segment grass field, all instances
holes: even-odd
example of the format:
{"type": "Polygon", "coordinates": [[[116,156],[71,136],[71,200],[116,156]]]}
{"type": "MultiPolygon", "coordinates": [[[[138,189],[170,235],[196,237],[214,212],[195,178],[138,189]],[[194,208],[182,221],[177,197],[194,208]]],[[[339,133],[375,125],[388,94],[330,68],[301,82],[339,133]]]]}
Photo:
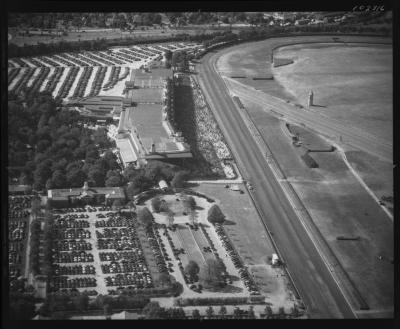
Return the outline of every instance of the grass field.
{"type": "Polygon", "coordinates": [[[217,64],[219,70],[225,76],[252,76],[265,75],[273,73],[275,80],[271,81],[255,81],[251,79],[240,79],[240,83],[245,83],[274,96],[306,105],[309,90],[313,88],[315,104],[326,107],[313,107],[314,110],[344,121],[349,125],[353,125],[391,141],[392,137],[392,53],[391,40],[387,38],[373,37],[338,36],[341,42],[334,47],[322,47],[321,43],[333,42],[333,36],[298,36],[272,39],[248,44],[235,48],[221,56],[217,64]],[[289,65],[271,68],[271,55],[274,48],[300,43],[309,43],[316,42],[320,44],[299,45],[281,48],[274,51],[274,56],[294,59],[294,63],[289,65]],[[386,42],[390,45],[377,45],[369,47],[350,44],[360,41],[374,43],[386,42]],[[343,45],[352,45],[347,47],[343,45]]]}
{"type": "MultiPolygon", "coordinates": [[[[348,151],[346,154],[347,159],[351,165],[360,175],[363,180],[367,185],[375,194],[378,198],[391,196],[393,197],[394,190],[393,173],[393,168],[392,164],[382,161],[376,157],[370,155],[364,152],[356,151],[348,151]]],[[[388,206],[392,208],[393,212],[393,202],[388,202],[388,206]]]]}
{"type": "Polygon", "coordinates": [[[294,59],[294,64],[280,67],[274,69],[274,76],[287,90],[297,98],[299,103],[306,107],[310,89],[314,91],[314,105],[313,110],[342,121],[349,126],[357,127],[392,142],[392,97],[393,93],[392,86],[392,74],[393,70],[392,57],[392,46],[380,45],[366,47],[353,44],[347,46],[340,45],[323,47],[316,45],[309,45],[285,47],[280,49],[276,52],[277,56],[289,57],[294,59]]]}
{"type": "MultiPolygon", "coordinates": [[[[388,309],[393,306],[393,265],[377,261],[377,256],[380,252],[388,258],[393,257],[393,228],[389,218],[355,178],[342,159],[338,151],[326,153],[316,152],[311,154],[320,166],[316,169],[309,170],[299,158],[299,149],[292,145],[289,137],[282,128],[287,129],[281,121],[264,111],[260,106],[247,102],[243,102],[264,139],[268,144],[278,163],[309,211],[314,221],[335,254],[340,260],[371,308],[380,309],[388,309]],[[335,240],[338,235],[353,236],[360,236],[361,240],[357,242],[345,242],[335,240]]],[[[357,161],[361,167],[356,169],[366,170],[377,163],[371,158],[363,158],[358,154],[351,153],[351,161],[357,161]]],[[[381,163],[373,177],[378,178],[380,174],[386,174],[381,169],[385,163],[381,163]]],[[[308,139],[319,141],[321,138],[307,131],[308,139]]]]}

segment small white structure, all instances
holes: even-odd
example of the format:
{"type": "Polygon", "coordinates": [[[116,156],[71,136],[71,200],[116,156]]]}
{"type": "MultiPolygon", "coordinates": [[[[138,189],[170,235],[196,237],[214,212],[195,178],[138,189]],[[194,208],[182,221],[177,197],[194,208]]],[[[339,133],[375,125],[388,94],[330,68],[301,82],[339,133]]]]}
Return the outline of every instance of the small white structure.
{"type": "Polygon", "coordinates": [[[160,189],[164,191],[166,191],[168,189],[168,185],[166,181],[164,180],[160,180],[158,184],[160,189]]]}
{"type": "Polygon", "coordinates": [[[233,191],[240,191],[240,187],[236,184],[232,185],[231,184],[230,189],[233,191]]]}
{"type": "Polygon", "coordinates": [[[275,253],[273,253],[272,256],[272,262],[271,260],[272,265],[279,265],[279,258],[277,254],[275,253]]]}

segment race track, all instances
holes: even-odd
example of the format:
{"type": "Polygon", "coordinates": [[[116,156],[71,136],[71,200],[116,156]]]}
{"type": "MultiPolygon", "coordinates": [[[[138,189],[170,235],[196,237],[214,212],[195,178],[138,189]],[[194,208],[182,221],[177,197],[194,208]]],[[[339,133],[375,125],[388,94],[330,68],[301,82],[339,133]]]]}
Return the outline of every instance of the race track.
{"type": "Polygon", "coordinates": [[[241,171],[245,179],[251,181],[254,188],[253,196],[266,227],[273,233],[273,237],[297,288],[307,308],[308,314],[313,318],[354,318],[355,314],[340,289],[300,222],[276,179],[268,166],[264,156],[260,151],[247,127],[243,121],[228,92],[223,79],[216,70],[215,65],[220,53],[209,53],[202,59],[202,63],[196,66],[200,85],[233,153],[241,171]]]}

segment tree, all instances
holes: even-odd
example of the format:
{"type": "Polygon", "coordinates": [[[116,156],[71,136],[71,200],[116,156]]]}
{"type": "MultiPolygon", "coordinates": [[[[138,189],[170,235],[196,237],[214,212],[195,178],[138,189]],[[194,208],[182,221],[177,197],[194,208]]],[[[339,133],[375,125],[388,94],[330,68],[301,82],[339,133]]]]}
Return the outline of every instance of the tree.
{"type": "Polygon", "coordinates": [[[133,198],[133,196],[141,192],[146,190],[152,186],[153,182],[142,174],[140,174],[133,179],[127,189],[128,196],[133,198]]]}
{"type": "Polygon", "coordinates": [[[210,223],[214,224],[219,223],[223,223],[225,219],[225,217],[220,209],[218,205],[214,205],[209,209],[208,213],[208,217],[207,218],[210,223]]]}
{"type": "Polygon", "coordinates": [[[203,286],[207,289],[212,289],[212,290],[221,288],[225,285],[225,281],[223,277],[223,272],[220,265],[218,261],[214,259],[207,259],[205,264],[201,267],[199,275],[200,281],[203,286]]]}
{"type": "Polygon", "coordinates": [[[160,273],[158,277],[158,280],[157,281],[162,285],[169,285],[171,282],[170,275],[167,273],[160,273]]]}
{"type": "Polygon", "coordinates": [[[193,309],[192,314],[192,318],[195,319],[201,319],[201,317],[200,313],[198,309],[193,309]]]}
{"type": "Polygon", "coordinates": [[[52,178],[52,182],[54,186],[54,188],[65,188],[66,186],[66,176],[62,170],[55,170],[53,173],[52,178]]]}
{"type": "Polygon", "coordinates": [[[265,307],[265,311],[264,311],[268,319],[269,318],[273,315],[273,313],[272,308],[268,305],[265,307]]]}
{"type": "Polygon", "coordinates": [[[158,213],[160,212],[161,200],[159,196],[154,197],[151,201],[151,205],[152,205],[153,212],[158,213]]]}
{"type": "Polygon", "coordinates": [[[189,220],[190,224],[195,225],[197,222],[196,215],[195,211],[190,211],[189,214],[189,220]]]}
{"type": "Polygon", "coordinates": [[[300,314],[298,309],[296,305],[294,305],[291,310],[291,314],[293,318],[295,318],[299,317],[300,314]]]}
{"type": "Polygon", "coordinates": [[[124,183],[124,177],[117,172],[113,171],[108,171],[107,176],[108,176],[105,182],[105,186],[110,187],[122,186],[124,183]],[[113,173],[109,175],[110,172],[113,173]]]}
{"type": "Polygon", "coordinates": [[[89,305],[89,298],[87,295],[83,294],[79,294],[78,296],[72,297],[72,300],[74,307],[75,305],[75,309],[80,311],[83,310],[87,310],[89,305]]]}
{"type": "Polygon", "coordinates": [[[166,218],[167,218],[168,226],[172,227],[171,226],[173,225],[174,221],[174,214],[170,209],[167,213],[166,218]]]}
{"type": "Polygon", "coordinates": [[[171,186],[175,188],[180,188],[184,187],[185,180],[187,179],[188,175],[189,174],[185,171],[178,171],[174,176],[174,177],[171,182],[171,186]]]}
{"type": "Polygon", "coordinates": [[[10,319],[13,320],[31,320],[35,313],[35,306],[33,298],[19,297],[14,299],[14,298],[10,300],[10,319]]]}
{"type": "Polygon", "coordinates": [[[234,318],[238,319],[242,317],[241,313],[242,313],[240,308],[239,307],[235,307],[233,312],[234,318]]]}
{"type": "Polygon", "coordinates": [[[196,206],[196,202],[194,198],[192,197],[194,196],[189,196],[188,199],[189,206],[191,210],[195,210],[196,206]]]}
{"type": "Polygon", "coordinates": [[[116,199],[116,201],[115,199],[112,205],[113,210],[120,210],[123,205],[122,201],[120,199],[116,199]]]}
{"type": "Polygon", "coordinates": [[[227,314],[227,310],[225,306],[223,305],[220,307],[219,314],[223,317],[227,314]]]}
{"type": "Polygon", "coordinates": [[[158,302],[150,302],[143,308],[142,313],[146,319],[161,319],[164,317],[165,311],[159,304],[158,302]]]}
{"type": "Polygon", "coordinates": [[[210,319],[212,318],[214,314],[214,310],[213,307],[209,306],[206,310],[206,314],[209,319],[210,319]]]}
{"type": "Polygon", "coordinates": [[[172,53],[170,50],[168,50],[164,53],[165,59],[165,66],[166,68],[170,68],[171,67],[172,53]]]}
{"type": "Polygon", "coordinates": [[[109,316],[111,315],[112,311],[112,307],[110,303],[105,303],[103,306],[103,311],[104,315],[109,316]]]}
{"type": "Polygon", "coordinates": [[[198,277],[198,272],[199,274],[200,269],[198,265],[195,261],[191,260],[190,260],[186,266],[185,269],[185,274],[188,275],[191,280],[196,281],[197,281],[198,277]]]}
{"type": "Polygon", "coordinates": [[[152,223],[153,218],[154,218],[152,214],[147,207],[145,207],[138,210],[137,215],[138,220],[145,226],[150,226],[152,223]]]}
{"type": "Polygon", "coordinates": [[[252,306],[250,306],[248,312],[248,317],[251,319],[255,319],[256,317],[254,311],[254,307],[252,306]]]}
{"type": "Polygon", "coordinates": [[[100,168],[96,166],[92,166],[88,173],[88,178],[90,185],[99,187],[103,187],[105,183],[105,172],[100,168]]]}
{"type": "Polygon", "coordinates": [[[190,213],[190,212],[195,210],[196,206],[196,202],[192,196],[188,196],[190,197],[184,197],[182,201],[184,209],[184,210],[186,213],[190,213]]]}
{"type": "Polygon", "coordinates": [[[67,171],[67,176],[66,174],[68,185],[72,187],[82,187],[86,179],[86,175],[84,171],[83,170],[74,168],[73,170],[67,171]]]}
{"type": "MultiPolygon", "coordinates": [[[[32,199],[31,204],[31,214],[32,214],[34,219],[37,219],[38,215],[40,215],[41,211],[41,200],[39,196],[36,196],[32,199]]],[[[35,220],[32,224],[33,226],[34,224],[35,223],[37,223],[35,220]]],[[[40,230],[40,223],[38,229],[40,230]]],[[[34,225],[38,225],[36,224],[34,225]]]]}

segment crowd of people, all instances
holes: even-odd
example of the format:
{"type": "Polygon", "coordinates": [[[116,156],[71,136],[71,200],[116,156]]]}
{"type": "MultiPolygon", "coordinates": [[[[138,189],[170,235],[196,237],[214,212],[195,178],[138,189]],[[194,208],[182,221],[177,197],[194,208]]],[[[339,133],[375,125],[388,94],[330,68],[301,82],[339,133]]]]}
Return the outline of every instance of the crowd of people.
{"type": "Polygon", "coordinates": [[[198,146],[204,156],[213,166],[218,174],[225,176],[224,170],[221,165],[221,162],[228,159],[232,159],[231,153],[224,140],[224,138],[212,113],[204,98],[200,88],[191,76],[190,81],[193,92],[194,104],[195,108],[194,115],[196,130],[196,138],[198,146]]]}

